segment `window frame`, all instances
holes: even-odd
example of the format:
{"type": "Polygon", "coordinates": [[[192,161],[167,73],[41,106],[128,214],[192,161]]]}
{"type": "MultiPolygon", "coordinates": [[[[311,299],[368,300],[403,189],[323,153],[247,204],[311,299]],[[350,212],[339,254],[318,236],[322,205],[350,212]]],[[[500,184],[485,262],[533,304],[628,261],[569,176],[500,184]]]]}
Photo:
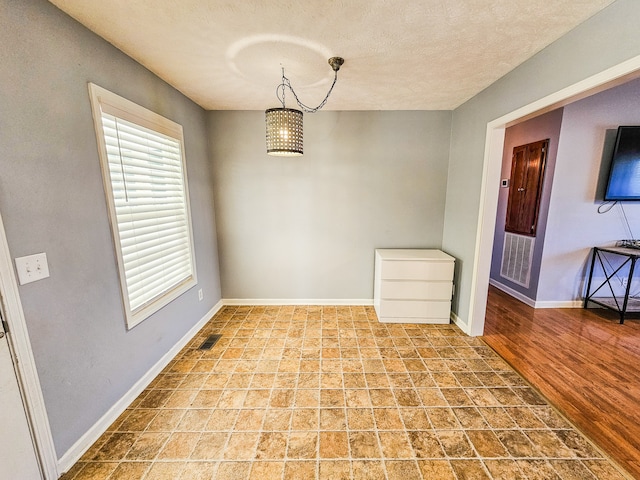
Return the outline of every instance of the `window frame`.
{"type": "Polygon", "coordinates": [[[164,117],[95,84],[89,82],[88,86],[102,175],[112,239],[117,261],[118,275],[127,329],[133,328],[196,285],[197,277],[194,245],[183,133],[182,126],[164,117]],[[190,261],[191,275],[168,288],[135,309],[131,309],[117,215],[102,118],[103,112],[166,136],[178,142],[180,151],[186,223],[190,261]]]}

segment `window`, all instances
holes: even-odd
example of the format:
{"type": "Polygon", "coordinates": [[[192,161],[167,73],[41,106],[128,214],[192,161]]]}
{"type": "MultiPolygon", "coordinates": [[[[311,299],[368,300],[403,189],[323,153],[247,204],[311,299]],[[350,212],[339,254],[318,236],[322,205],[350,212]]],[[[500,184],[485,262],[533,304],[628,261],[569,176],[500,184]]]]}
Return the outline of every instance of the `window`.
{"type": "Polygon", "coordinates": [[[119,272],[122,294],[128,329],[133,327],[196,284],[196,279],[183,142],[182,126],[91,83],[89,88],[104,183],[119,272]]]}

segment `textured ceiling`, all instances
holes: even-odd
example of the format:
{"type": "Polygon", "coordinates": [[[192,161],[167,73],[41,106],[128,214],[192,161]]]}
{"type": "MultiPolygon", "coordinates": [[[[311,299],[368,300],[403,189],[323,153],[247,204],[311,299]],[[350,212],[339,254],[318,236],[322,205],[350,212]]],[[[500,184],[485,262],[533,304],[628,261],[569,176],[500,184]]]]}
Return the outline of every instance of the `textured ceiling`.
{"type": "Polygon", "coordinates": [[[259,110],[280,105],[274,93],[280,81],[282,67],[302,101],[312,107],[321,102],[332,81],[333,73],[326,60],[332,55],[346,58],[335,89],[324,109],[332,110],[447,110],[457,107],[555,40],[609,4],[614,0],[213,0],[49,0],[54,4],[143,65],[203,107],[212,110],[259,110]]]}

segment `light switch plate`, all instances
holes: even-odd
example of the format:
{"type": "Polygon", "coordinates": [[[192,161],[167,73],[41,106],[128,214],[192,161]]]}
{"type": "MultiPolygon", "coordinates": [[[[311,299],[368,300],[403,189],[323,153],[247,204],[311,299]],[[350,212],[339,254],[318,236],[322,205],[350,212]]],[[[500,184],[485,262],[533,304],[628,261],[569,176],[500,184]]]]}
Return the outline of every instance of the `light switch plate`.
{"type": "Polygon", "coordinates": [[[47,262],[46,253],[40,253],[28,256],[15,258],[16,268],[20,285],[22,285],[36,281],[50,276],[47,262]]]}

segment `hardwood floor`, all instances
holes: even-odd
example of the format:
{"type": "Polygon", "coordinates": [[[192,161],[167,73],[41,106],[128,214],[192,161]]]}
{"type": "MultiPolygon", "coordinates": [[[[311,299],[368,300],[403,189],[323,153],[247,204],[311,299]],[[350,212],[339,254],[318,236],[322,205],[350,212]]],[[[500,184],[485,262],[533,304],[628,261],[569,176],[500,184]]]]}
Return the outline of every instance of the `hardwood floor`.
{"type": "Polygon", "coordinates": [[[620,326],[617,314],[605,310],[563,309],[534,309],[491,286],[489,292],[484,336],[482,338],[584,433],[632,475],[640,480],[640,320],[631,317],[620,326]]]}

